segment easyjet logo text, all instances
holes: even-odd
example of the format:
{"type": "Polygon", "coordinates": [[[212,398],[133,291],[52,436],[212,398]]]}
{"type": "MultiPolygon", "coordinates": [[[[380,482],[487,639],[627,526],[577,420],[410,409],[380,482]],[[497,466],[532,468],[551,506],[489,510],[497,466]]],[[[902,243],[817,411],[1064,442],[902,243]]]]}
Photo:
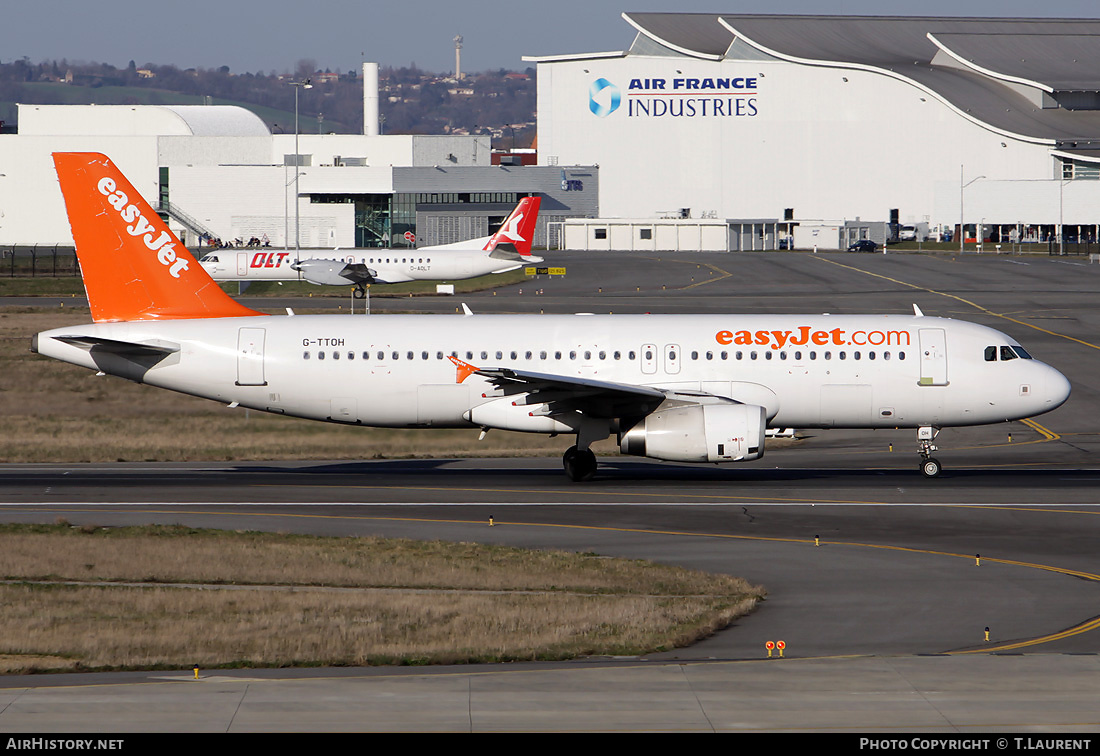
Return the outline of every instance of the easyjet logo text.
{"type": "Polygon", "coordinates": [[[881,330],[858,330],[849,332],[840,328],[828,330],[815,330],[808,326],[801,326],[794,330],[759,330],[755,331],[741,330],[737,331],[723,330],[717,332],[714,337],[719,344],[728,345],[755,345],[781,349],[788,346],[828,345],[843,346],[909,346],[911,343],[910,332],[902,330],[885,331],[881,330]]]}
{"type": "Polygon", "coordinates": [[[100,193],[107,197],[107,202],[115,210],[126,225],[126,232],[132,237],[141,237],[146,247],[156,253],[158,261],[169,269],[169,274],[179,279],[181,271],[188,270],[188,260],[177,257],[174,238],[168,231],[163,230],[157,235],[156,230],[135,205],[130,203],[125,193],[118,189],[114,180],[109,177],[103,177],[98,183],[97,187],[100,193]]]}

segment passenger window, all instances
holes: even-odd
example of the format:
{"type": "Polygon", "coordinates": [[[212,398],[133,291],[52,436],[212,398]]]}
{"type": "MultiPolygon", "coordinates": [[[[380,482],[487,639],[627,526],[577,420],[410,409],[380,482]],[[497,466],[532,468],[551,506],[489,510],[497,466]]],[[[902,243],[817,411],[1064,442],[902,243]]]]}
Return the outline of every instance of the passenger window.
{"type": "Polygon", "coordinates": [[[533,353],[530,351],[526,351],[525,354],[525,359],[530,360],[532,359],[533,353]]]}
{"type": "Polygon", "coordinates": [[[332,355],[332,356],[334,360],[338,360],[339,358],[339,352],[334,351],[332,355]]]}
{"type": "Polygon", "coordinates": [[[325,354],[323,351],[319,351],[318,355],[318,359],[320,360],[324,360],[325,358],[325,354]]]}
{"type": "Polygon", "coordinates": [[[350,351],[349,351],[347,355],[347,359],[352,360],[354,360],[354,352],[350,351]]]}
{"type": "Polygon", "coordinates": [[[310,352],[306,350],[303,354],[303,359],[307,360],[310,359],[310,352]]]}

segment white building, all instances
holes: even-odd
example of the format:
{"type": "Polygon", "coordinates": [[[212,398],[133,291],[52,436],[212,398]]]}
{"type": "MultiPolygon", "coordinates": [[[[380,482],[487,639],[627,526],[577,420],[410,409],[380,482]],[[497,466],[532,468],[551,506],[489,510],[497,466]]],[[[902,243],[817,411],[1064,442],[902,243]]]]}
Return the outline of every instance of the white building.
{"type": "MultiPolygon", "coordinates": [[[[256,237],[278,247],[298,243],[303,247],[396,247],[446,243],[489,234],[511,211],[520,196],[539,194],[543,199],[535,245],[558,244],[547,236],[547,227],[559,230],[565,218],[597,215],[598,176],[595,168],[576,166],[492,166],[489,137],[449,135],[298,134],[272,134],[252,112],[235,106],[23,105],[18,105],[18,133],[0,135],[0,246],[73,244],[51,156],[54,151],[93,151],[107,154],[188,245],[197,246],[204,235],[228,242],[256,237]]],[[[377,124],[377,97],[365,96],[366,124],[377,124]]]]}
{"type": "Polygon", "coordinates": [[[628,51],[527,59],[538,62],[539,164],[599,164],[601,218],[645,219],[687,215],[692,218],[858,221],[949,230],[962,221],[1003,238],[1051,237],[1064,222],[1068,235],[1095,239],[1100,216],[1100,21],[623,13],[637,34],[628,51]]]}

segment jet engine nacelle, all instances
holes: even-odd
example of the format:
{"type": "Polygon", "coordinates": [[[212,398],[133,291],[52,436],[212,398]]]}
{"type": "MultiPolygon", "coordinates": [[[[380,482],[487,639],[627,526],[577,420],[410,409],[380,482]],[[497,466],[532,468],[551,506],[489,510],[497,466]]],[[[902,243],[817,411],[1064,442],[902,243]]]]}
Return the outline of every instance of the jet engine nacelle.
{"type": "Polygon", "coordinates": [[[742,461],[763,457],[766,420],[766,409],[758,405],[724,403],[681,406],[655,411],[620,436],[620,448],[623,453],[671,461],[702,462],[742,461]]]}

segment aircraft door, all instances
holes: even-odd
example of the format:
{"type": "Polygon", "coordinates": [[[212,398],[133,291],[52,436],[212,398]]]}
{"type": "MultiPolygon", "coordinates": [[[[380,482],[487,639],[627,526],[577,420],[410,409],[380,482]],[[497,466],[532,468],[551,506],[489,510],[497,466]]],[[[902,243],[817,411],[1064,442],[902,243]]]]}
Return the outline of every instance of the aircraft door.
{"type": "Polygon", "coordinates": [[[264,355],[265,329],[244,327],[239,329],[237,354],[238,362],[237,367],[238,373],[236,385],[243,386],[261,386],[266,385],[264,370],[264,355]]]}
{"type": "Polygon", "coordinates": [[[641,369],[643,374],[655,374],[657,370],[656,345],[652,344],[643,344],[640,349],[641,369]]]}
{"type": "Polygon", "coordinates": [[[236,256],[237,260],[237,275],[241,277],[245,277],[248,275],[249,267],[248,257],[249,259],[249,253],[242,252],[238,252],[236,256]]]}
{"type": "Polygon", "coordinates": [[[948,379],[945,330],[940,328],[923,328],[919,330],[920,351],[920,386],[938,386],[947,385],[948,379]]]}
{"type": "Polygon", "coordinates": [[[678,374],[680,371],[681,354],[679,345],[673,344],[666,344],[663,351],[664,363],[664,371],[668,374],[678,374]]]}

